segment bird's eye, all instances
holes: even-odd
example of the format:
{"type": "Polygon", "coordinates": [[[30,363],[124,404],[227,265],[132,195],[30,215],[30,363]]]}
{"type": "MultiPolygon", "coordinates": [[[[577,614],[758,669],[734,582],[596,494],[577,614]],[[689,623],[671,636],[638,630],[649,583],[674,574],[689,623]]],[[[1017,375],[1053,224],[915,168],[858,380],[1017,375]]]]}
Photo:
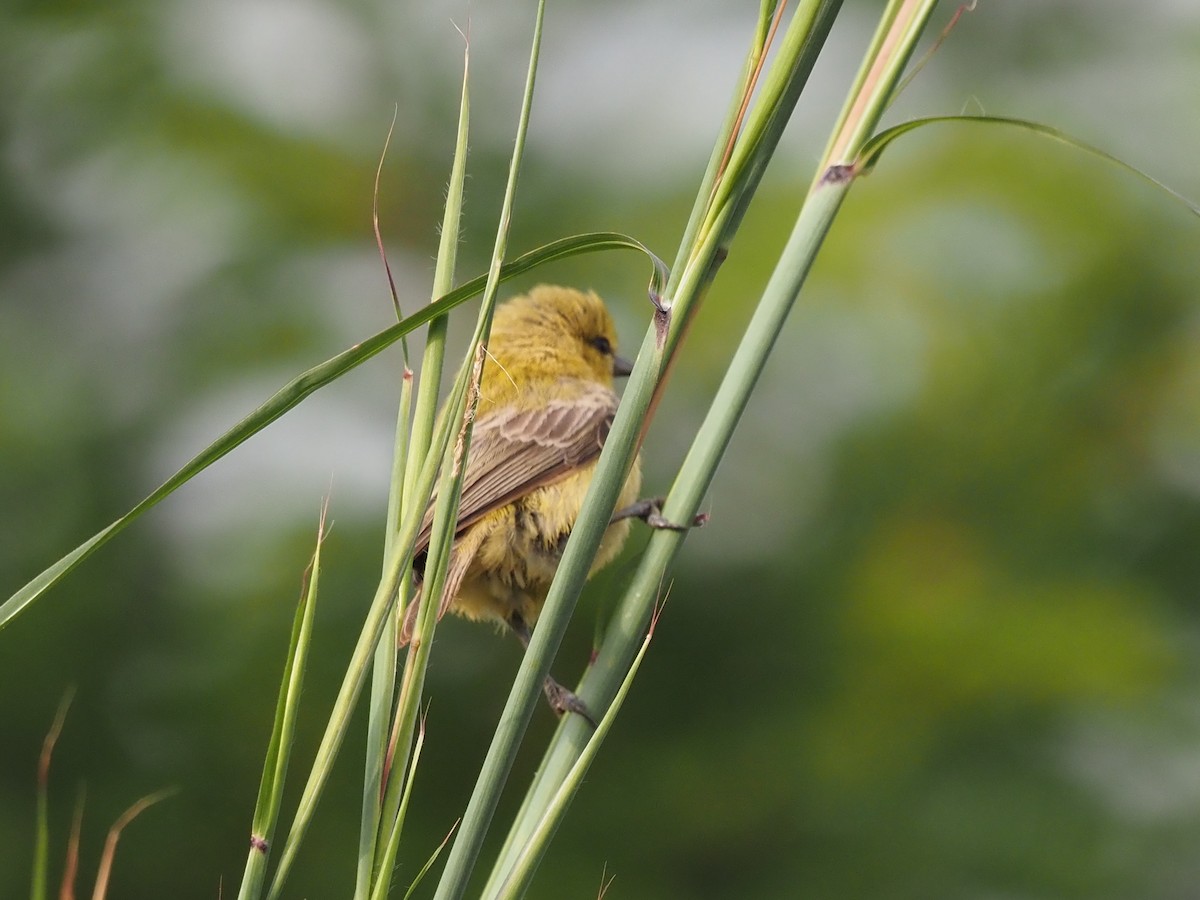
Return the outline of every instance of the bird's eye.
{"type": "Polygon", "coordinates": [[[611,343],[607,337],[600,335],[591,339],[589,343],[601,353],[605,355],[610,355],[614,352],[611,343]]]}

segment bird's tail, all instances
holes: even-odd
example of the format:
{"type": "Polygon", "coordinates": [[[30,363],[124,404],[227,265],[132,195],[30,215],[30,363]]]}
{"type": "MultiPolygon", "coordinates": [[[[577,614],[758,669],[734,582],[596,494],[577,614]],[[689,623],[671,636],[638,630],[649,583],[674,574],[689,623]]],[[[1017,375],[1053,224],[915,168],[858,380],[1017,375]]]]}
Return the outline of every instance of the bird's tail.
{"type": "MultiPolygon", "coordinates": [[[[483,528],[476,527],[469,530],[452,547],[448,570],[437,613],[439,622],[450,608],[457,596],[463,580],[485,536],[483,528]]],[[[416,622],[423,594],[424,585],[419,585],[407,607],[397,642],[400,647],[406,646],[411,642],[416,626],[416,622]]]]}

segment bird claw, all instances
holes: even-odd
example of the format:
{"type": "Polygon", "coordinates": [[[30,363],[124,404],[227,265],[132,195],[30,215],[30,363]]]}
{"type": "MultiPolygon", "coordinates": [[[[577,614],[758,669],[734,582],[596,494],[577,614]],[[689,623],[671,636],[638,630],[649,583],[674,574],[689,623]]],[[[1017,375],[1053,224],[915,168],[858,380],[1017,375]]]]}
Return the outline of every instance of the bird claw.
{"type": "Polygon", "coordinates": [[[595,729],[598,724],[585,703],[573,692],[561,685],[551,677],[547,677],[544,683],[544,692],[549,703],[554,712],[560,717],[566,713],[576,713],[585,719],[595,729]]]}
{"type": "Polygon", "coordinates": [[[709,513],[700,513],[694,516],[691,524],[682,524],[671,522],[662,515],[661,508],[664,498],[650,498],[638,501],[616,512],[610,520],[610,524],[629,518],[635,518],[643,520],[650,528],[680,532],[686,531],[693,527],[702,527],[707,524],[710,518],[709,513]]]}

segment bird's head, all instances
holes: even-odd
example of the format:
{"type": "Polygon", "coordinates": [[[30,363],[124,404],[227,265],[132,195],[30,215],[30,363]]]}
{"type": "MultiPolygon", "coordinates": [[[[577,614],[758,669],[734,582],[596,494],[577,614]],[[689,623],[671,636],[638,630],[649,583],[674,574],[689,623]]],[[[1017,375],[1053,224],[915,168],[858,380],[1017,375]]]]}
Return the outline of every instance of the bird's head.
{"type": "Polygon", "coordinates": [[[601,298],[594,292],[541,284],[525,294],[513,298],[496,309],[488,348],[499,365],[515,380],[572,377],[612,385],[614,376],[629,375],[631,364],[617,355],[617,340],[613,321],[601,298]]]}

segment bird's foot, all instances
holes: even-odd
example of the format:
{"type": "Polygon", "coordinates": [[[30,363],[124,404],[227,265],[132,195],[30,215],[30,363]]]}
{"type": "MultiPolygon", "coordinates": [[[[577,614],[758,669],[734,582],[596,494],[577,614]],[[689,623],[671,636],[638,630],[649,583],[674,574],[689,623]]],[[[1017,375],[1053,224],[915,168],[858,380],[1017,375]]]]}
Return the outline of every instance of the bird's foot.
{"type": "Polygon", "coordinates": [[[680,524],[669,521],[662,514],[661,508],[664,498],[648,498],[636,502],[614,513],[611,519],[610,524],[629,518],[636,518],[642,520],[651,528],[683,532],[693,527],[702,527],[708,523],[710,516],[706,513],[698,513],[689,524],[680,524]]]}
{"type": "Polygon", "coordinates": [[[544,692],[548,702],[555,714],[561,717],[564,713],[576,713],[590,723],[594,730],[597,726],[597,722],[586,705],[575,693],[564,687],[551,677],[547,677],[544,683],[544,692]]]}

